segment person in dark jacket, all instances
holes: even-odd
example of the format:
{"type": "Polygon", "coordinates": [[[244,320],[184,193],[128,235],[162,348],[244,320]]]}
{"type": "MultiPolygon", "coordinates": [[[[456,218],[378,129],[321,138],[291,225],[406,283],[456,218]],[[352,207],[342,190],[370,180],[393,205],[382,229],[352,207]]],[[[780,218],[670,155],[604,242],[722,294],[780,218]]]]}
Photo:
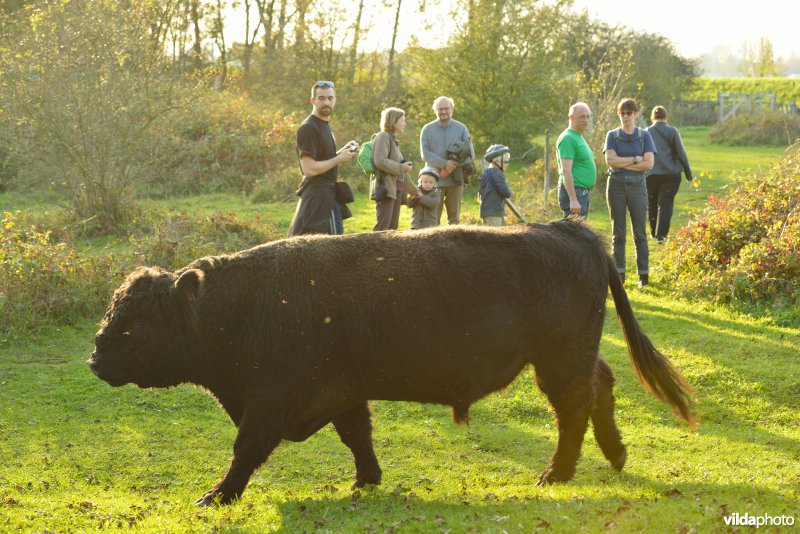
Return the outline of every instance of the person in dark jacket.
{"type": "Polygon", "coordinates": [[[666,242],[673,212],[674,200],[681,182],[681,171],[685,174],[687,180],[692,182],[693,176],[686,152],[677,128],[667,124],[667,110],[661,105],[654,107],[651,113],[652,124],[647,130],[650,134],[655,144],[657,150],[653,167],[647,178],[647,190],[648,194],[650,235],[657,240],[660,245],[666,242]]]}
{"type": "Polygon", "coordinates": [[[338,165],[349,162],[360,147],[353,139],[337,152],[335,139],[328,124],[336,103],[334,83],[329,81],[317,81],[312,88],[310,102],[313,107],[312,113],[303,122],[297,132],[297,148],[303,179],[297,193],[300,198],[290,226],[288,236],[316,233],[325,234],[343,234],[342,206],[336,201],[336,184],[338,177],[338,165]]]}
{"type": "Polygon", "coordinates": [[[409,196],[408,202],[408,206],[413,209],[411,224],[411,229],[419,229],[435,227],[439,225],[439,212],[438,208],[441,203],[441,194],[436,184],[439,176],[435,168],[426,165],[419,173],[418,187],[419,195],[415,196],[409,196]]]}
{"type": "Polygon", "coordinates": [[[485,224],[491,226],[503,226],[505,222],[505,200],[511,197],[512,193],[505,179],[504,171],[510,159],[510,149],[503,145],[495,145],[489,146],[484,157],[489,164],[480,177],[479,188],[479,193],[481,201],[480,214],[485,224]]]}

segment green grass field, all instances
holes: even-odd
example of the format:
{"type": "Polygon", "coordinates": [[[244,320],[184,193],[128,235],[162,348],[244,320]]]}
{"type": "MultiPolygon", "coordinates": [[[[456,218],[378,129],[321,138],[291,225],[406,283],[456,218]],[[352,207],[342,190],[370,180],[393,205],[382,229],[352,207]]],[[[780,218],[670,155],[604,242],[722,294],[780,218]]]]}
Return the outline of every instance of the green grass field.
{"type": "MultiPolygon", "coordinates": [[[[541,488],[533,487],[555,448],[556,430],[551,412],[527,369],[510,387],[473,405],[470,426],[455,426],[446,407],[408,403],[374,402],[375,448],[384,471],[383,485],[354,493],[349,490],[355,472],[352,457],[330,426],[302,443],[284,443],[256,473],[242,499],[228,507],[201,509],[190,505],[227,470],[236,429],[206,393],[191,385],[165,390],[141,390],[131,386],[114,389],[94,377],[84,362],[92,349],[96,321],[82,321],[71,327],[52,327],[24,339],[0,341],[0,532],[84,532],[88,531],[195,532],[509,532],[556,531],[693,532],[742,531],[726,525],[724,518],[734,513],[800,519],[800,382],[800,332],[699,303],[677,300],[658,284],[641,290],[628,287],[633,308],[645,332],[696,387],[700,428],[693,430],[677,422],[666,407],[642,389],[631,367],[611,302],[600,351],[616,374],[617,418],[629,455],[624,471],[613,471],[588,431],[576,477],[570,483],[541,488]]],[[[734,171],[755,172],[780,156],[779,152],[722,148],[703,145],[703,130],[687,128],[681,131],[697,173],[709,173],[698,191],[682,186],[676,207],[675,228],[685,223],[691,211],[701,207],[709,191],[721,191],[734,171]]],[[[260,205],[232,195],[210,195],[158,204],[206,212],[231,211],[246,220],[276,220],[288,226],[294,204],[260,205]]],[[[347,231],[368,231],[373,221],[373,203],[360,196],[347,231]]],[[[609,231],[603,198],[596,193],[589,221],[602,232],[609,231]]],[[[40,203],[0,194],[2,209],[45,209],[40,203]]],[[[471,198],[465,209],[474,217],[475,206],[471,198]]],[[[798,524],[770,529],[789,532],[798,524]]],[[[404,212],[401,229],[409,223],[404,212]]]]}

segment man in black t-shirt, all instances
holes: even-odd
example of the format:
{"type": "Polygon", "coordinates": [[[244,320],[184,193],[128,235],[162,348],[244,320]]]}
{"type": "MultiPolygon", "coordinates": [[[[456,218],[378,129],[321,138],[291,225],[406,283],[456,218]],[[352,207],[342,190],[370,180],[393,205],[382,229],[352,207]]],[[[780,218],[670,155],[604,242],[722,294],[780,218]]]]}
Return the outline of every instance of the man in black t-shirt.
{"type": "Polygon", "coordinates": [[[334,83],[327,81],[318,81],[312,88],[310,103],[314,106],[312,113],[303,122],[297,132],[297,148],[303,180],[297,193],[300,198],[289,231],[289,236],[313,233],[332,234],[343,234],[343,224],[341,207],[336,201],[336,183],[338,175],[338,164],[350,162],[360,146],[352,140],[337,152],[335,139],[329,125],[329,121],[336,103],[334,83]]]}

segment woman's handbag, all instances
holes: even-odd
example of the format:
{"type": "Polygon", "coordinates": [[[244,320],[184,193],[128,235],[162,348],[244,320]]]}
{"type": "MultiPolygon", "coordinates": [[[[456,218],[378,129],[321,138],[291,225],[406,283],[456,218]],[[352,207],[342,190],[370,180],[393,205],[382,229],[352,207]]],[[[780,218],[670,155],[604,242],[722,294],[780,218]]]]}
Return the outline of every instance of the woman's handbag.
{"type": "Polygon", "coordinates": [[[388,197],[388,190],[383,183],[382,177],[373,179],[371,184],[370,191],[370,199],[376,202],[380,202],[388,197]]]}

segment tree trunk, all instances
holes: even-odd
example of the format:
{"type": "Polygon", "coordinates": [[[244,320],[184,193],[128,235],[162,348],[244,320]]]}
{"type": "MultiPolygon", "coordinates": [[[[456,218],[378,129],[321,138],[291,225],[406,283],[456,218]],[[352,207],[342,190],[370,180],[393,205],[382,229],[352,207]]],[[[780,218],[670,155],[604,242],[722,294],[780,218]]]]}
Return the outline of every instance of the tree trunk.
{"type": "Polygon", "coordinates": [[[259,11],[260,21],[264,28],[264,34],[263,39],[265,51],[268,56],[274,48],[273,23],[274,15],[274,8],[275,0],[263,1],[265,0],[255,0],[259,11]]]}
{"type": "Polygon", "coordinates": [[[218,91],[221,91],[225,85],[227,77],[227,63],[226,46],[224,34],[224,25],[222,13],[224,6],[222,0],[217,0],[216,5],[215,28],[215,41],[218,47],[220,55],[219,64],[220,62],[221,71],[219,75],[218,74],[219,83],[215,85],[218,91]]]}
{"type": "Polygon", "coordinates": [[[278,30],[275,41],[275,48],[278,50],[282,50],[284,47],[285,35],[285,29],[287,22],[286,10],[286,6],[287,2],[282,1],[280,7],[278,22],[278,30]]]}
{"type": "Polygon", "coordinates": [[[294,46],[298,48],[302,47],[305,41],[306,23],[306,16],[309,5],[309,0],[296,0],[296,4],[297,22],[295,26],[295,39],[294,46]]]}
{"type": "Polygon", "coordinates": [[[358,46],[360,38],[361,22],[364,4],[364,0],[360,0],[354,29],[354,34],[352,47],[350,55],[350,64],[348,70],[348,78],[351,83],[354,81],[358,55],[358,46]]]}
{"type": "Polygon", "coordinates": [[[193,68],[197,70],[201,69],[203,65],[202,50],[202,36],[200,22],[201,24],[201,16],[199,2],[198,0],[194,0],[191,4],[191,21],[194,27],[194,38],[192,58],[192,62],[193,68]]]}
{"type": "Polygon", "coordinates": [[[391,43],[391,47],[389,53],[387,69],[387,77],[386,92],[388,93],[399,80],[399,72],[395,65],[396,40],[398,31],[402,0],[397,0],[397,4],[393,31],[391,43]]]}

